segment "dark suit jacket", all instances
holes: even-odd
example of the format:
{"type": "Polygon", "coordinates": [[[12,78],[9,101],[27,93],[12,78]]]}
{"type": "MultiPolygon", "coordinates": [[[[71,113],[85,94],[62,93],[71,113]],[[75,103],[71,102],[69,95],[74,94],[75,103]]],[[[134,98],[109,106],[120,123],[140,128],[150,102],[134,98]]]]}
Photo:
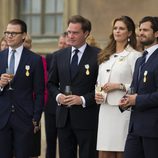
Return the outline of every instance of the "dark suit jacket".
{"type": "Polygon", "coordinates": [[[137,134],[141,136],[154,137],[158,137],[158,48],[150,57],[147,62],[144,66],[141,74],[140,75],[140,79],[138,79],[139,67],[142,59],[141,57],[137,60],[134,73],[132,84],[131,86],[135,89],[138,94],[137,98],[136,99],[136,104],[133,109],[133,111],[131,115],[130,126],[129,131],[132,131],[137,134]],[[147,73],[146,78],[146,82],[144,82],[144,74],[147,73]]]}
{"type": "MultiPolygon", "coordinates": [[[[49,90],[49,86],[48,88],[48,100],[46,105],[45,110],[47,113],[54,114],[55,116],[56,112],[57,103],[55,99],[56,98],[54,98],[49,90]]],[[[46,55],[47,69],[48,75],[50,73],[51,65],[54,65],[52,64],[53,60],[53,57],[56,52],[49,54],[46,55]]]]}
{"type": "Polygon", "coordinates": [[[78,106],[78,105],[68,108],[64,106],[57,106],[57,114],[56,112],[57,118],[57,127],[64,127],[66,123],[68,115],[68,111],[70,118],[71,124],[73,128],[86,129],[96,129],[97,127],[98,119],[97,121],[98,115],[98,108],[99,108],[96,104],[94,97],[94,90],[98,72],[97,55],[100,50],[97,48],[87,45],[87,46],[79,64],[79,70],[73,80],[71,80],[70,73],[70,67],[71,49],[70,47],[58,51],[54,56],[53,64],[49,78],[48,84],[49,84],[51,92],[55,99],[60,92],[63,93],[66,85],[71,85],[72,94],[82,96],[85,98],[86,104],[86,108],[83,108],[82,105],[78,106]],[[86,76],[86,70],[85,65],[89,64],[89,68],[90,74],[86,76]]]}
{"type": "MultiPolygon", "coordinates": [[[[25,48],[24,47],[21,57],[17,71],[12,82],[13,91],[8,91],[8,86],[4,87],[3,91],[0,92],[0,129],[4,127],[8,120],[11,113],[11,106],[14,105],[16,113],[23,120],[27,122],[33,119],[34,119],[39,122],[43,108],[44,102],[44,77],[42,60],[40,56],[36,54],[25,48]],[[29,66],[29,76],[26,76],[26,66],[29,66]]],[[[8,49],[5,50],[1,52],[0,53],[0,74],[5,73],[8,66],[8,49]]]]}

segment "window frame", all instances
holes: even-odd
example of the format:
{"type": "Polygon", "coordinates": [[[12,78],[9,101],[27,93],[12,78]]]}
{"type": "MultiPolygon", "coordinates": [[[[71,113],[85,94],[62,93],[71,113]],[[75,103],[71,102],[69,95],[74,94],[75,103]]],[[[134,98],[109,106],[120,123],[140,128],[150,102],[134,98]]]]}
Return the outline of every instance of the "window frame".
{"type": "MultiPolygon", "coordinates": [[[[53,13],[54,12],[50,13],[47,13],[45,10],[46,1],[44,0],[40,0],[41,2],[41,12],[39,13],[33,13],[31,9],[29,13],[26,13],[22,12],[22,8],[24,0],[19,0],[19,14],[18,16],[23,19],[23,17],[28,16],[29,16],[29,24],[27,24],[28,28],[30,28],[30,31],[29,32],[33,38],[50,38],[55,37],[55,38],[59,36],[64,29],[64,5],[63,8],[63,12],[57,12],[57,1],[59,0],[55,0],[55,12],[53,13]],[[55,23],[53,32],[49,33],[51,32],[45,32],[45,27],[44,20],[46,16],[49,16],[47,15],[52,15],[55,19],[54,18],[55,23]],[[32,31],[32,20],[31,16],[37,16],[35,15],[39,16],[40,20],[40,24],[41,26],[40,30],[40,34],[33,34],[32,31]],[[59,33],[57,33],[57,16],[58,16],[61,15],[62,17],[62,31],[59,33]]],[[[34,0],[30,0],[31,2],[29,7],[32,8],[32,1],[34,0]]],[[[64,0],[63,1],[63,6],[64,4],[64,0]]]]}

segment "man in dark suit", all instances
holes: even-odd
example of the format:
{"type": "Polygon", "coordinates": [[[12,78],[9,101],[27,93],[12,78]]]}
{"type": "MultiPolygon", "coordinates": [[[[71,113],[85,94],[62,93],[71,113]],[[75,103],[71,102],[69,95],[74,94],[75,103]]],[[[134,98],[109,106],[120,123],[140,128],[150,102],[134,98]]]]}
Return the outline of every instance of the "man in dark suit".
{"type": "Polygon", "coordinates": [[[23,43],[27,33],[27,27],[24,21],[17,19],[12,19],[8,24],[5,32],[4,33],[10,48],[5,50],[0,53],[0,107],[0,158],[12,158],[14,153],[16,158],[28,158],[30,155],[30,149],[32,146],[32,142],[33,132],[36,132],[38,129],[38,124],[40,120],[43,108],[44,102],[44,81],[43,66],[41,57],[38,55],[23,47],[23,43]],[[15,76],[11,81],[10,74],[6,73],[6,68],[15,76]],[[12,89],[8,89],[11,85],[12,89]],[[10,86],[8,83],[10,81],[10,86]]]}
{"type": "Polygon", "coordinates": [[[77,144],[79,148],[79,158],[97,158],[96,145],[97,130],[98,114],[98,107],[95,102],[94,97],[94,90],[98,72],[97,55],[100,50],[97,48],[87,45],[85,41],[91,30],[91,25],[90,21],[81,16],[77,15],[71,17],[68,22],[68,28],[67,28],[69,44],[73,46],[60,50],[55,54],[53,59],[53,63],[50,76],[49,75],[48,85],[52,94],[58,103],[56,115],[56,121],[58,130],[59,146],[60,158],[77,158],[77,144]],[[71,89],[71,95],[65,95],[65,87],[69,85],[71,89]]]}
{"type": "Polygon", "coordinates": [[[143,18],[140,22],[139,28],[140,32],[140,42],[144,45],[145,49],[143,56],[138,59],[136,63],[135,68],[133,79],[131,87],[133,87],[136,93],[132,95],[128,95],[125,99],[122,99],[120,105],[123,107],[132,106],[132,110],[129,129],[129,133],[127,139],[125,149],[125,158],[158,158],[158,43],[157,45],[158,39],[158,20],[154,17],[149,16],[143,18]]]}

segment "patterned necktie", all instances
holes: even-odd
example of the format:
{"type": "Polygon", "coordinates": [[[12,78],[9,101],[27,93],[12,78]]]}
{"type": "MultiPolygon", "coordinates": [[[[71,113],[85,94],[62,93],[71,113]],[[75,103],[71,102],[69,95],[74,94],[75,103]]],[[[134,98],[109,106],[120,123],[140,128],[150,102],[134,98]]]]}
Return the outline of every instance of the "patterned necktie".
{"type": "Polygon", "coordinates": [[[145,64],[146,60],[146,55],[149,53],[146,51],[144,51],[140,64],[139,69],[139,74],[138,78],[140,78],[140,75],[143,68],[145,64]]]}
{"type": "Polygon", "coordinates": [[[77,49],[74,50],[75,53],[72,58],[72,60],[70,66],[71,78],[72,80],[75,76],[78,70],[78,54],[79,50],[77,49]]]}
{"type": "Polygon", "coordinates": [[[15,60],[15,54],[16,50],[12,50],[11,52],[12,54],[11,55],[9,67],[9,72],[12,74],[14,74],[15,60]]]}

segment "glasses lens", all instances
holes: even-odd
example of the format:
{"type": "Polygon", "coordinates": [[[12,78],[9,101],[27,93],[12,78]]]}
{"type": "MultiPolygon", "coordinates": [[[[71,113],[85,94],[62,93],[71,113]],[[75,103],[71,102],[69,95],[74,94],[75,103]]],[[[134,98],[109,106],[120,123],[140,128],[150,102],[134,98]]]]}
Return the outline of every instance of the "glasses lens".
{"type": "Polygon", "coordinates": [[[14,37],[18,34],[22,34],[22,32],[6,32],[8,31],[4,32],[5,36],[9,36],[10,34],[13,38],[14,37]]]}

